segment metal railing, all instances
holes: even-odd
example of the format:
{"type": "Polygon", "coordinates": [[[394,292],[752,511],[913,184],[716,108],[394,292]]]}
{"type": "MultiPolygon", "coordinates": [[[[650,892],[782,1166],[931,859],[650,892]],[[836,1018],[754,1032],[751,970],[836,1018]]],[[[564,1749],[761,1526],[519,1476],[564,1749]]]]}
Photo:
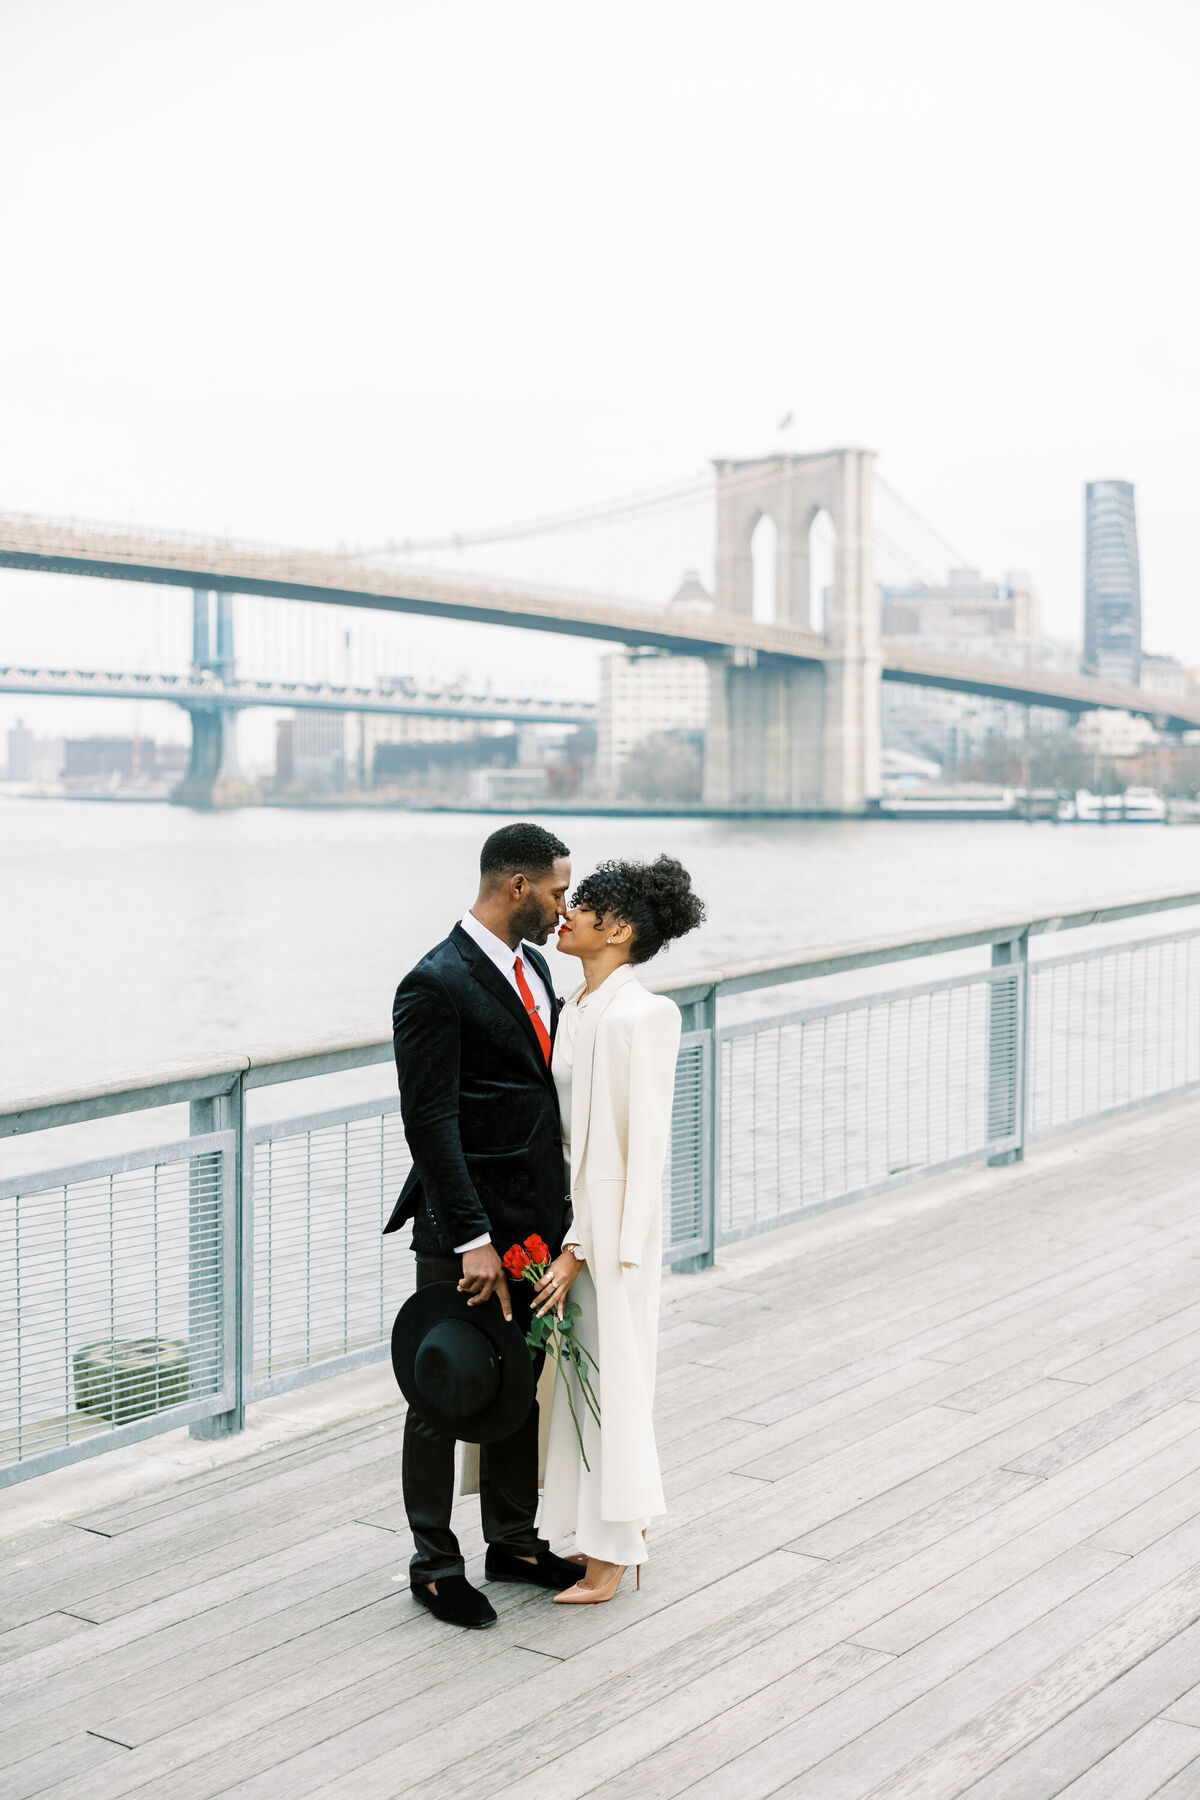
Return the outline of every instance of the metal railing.
{"type": "MultiPolygon", "coordinates": [[[[346,1037],[238,1056],[214,1056],[82,1088],[0,1101],[0,1138],[188,1104],[190,1136],[0,1179],[0,1486],[181,1425],[208,1437],[239,1429],[248,1403],[383,1358],[394,1313],[413,1287],[412,1252],[380,1231],[410,1164],[394,1091],[280,1119],[254,1119],[261,1090],[391,1063],[391,1039],[346,1037]]],[[[685,1270],[707,1266],[719,1245],[974,1159],[1016,1161],[1031,1140],[1200,1084],[1200,926],[1030,959],[1030,943],[1042,936],[1200,905],[1200,890],[1117,901],[1066,916],[1008,917],[771,957],[651,981],[679,1003],[684,1019],[664,1194],[665,1261],[685,1270]],[[839,978],[928,956],[954,957],[952,973],[796,1009],[776,988],[839,978]],[[752,1017],[718,1017],[752,992],[760,997],[752,1017]]]]}

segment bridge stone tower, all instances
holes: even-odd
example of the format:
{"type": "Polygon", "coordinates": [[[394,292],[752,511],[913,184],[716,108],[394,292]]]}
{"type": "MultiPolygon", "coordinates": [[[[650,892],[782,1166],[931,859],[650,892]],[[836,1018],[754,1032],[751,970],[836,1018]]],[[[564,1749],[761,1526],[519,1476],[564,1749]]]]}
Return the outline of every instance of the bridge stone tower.
{"type": "Polygon", "coordinates": [[[839,449],[813,454],[779,454],[745,461],[717,460],[716,606],[720,612],[753,618],[754,593],[753,534],[764,515],[776,525],[775,624],[813,630],[810,614],[810,529],[819,512],[827,513],[836,534],[834,576],[824,612],[824,659],[806,663],[785,661],[756,650],[735,651],[711,665],[710,717],[706,745],[705,800],[711,806],[757,806],[857,813],[880,792],[880,659],[870,517],[873,451],[839,449]]]}
{"type": "MultiPolygon", "coordinates": [[[[237,755],[236,710],[215,702],[194,702],[188,706],[192,735],[188,772],[169,797],[173,803],[205,809],[243,805],[261,798],[259,791],[242,778],[237,755]]],[[[233,631],[233,596],[228,592],[193,589],[193,640],[192,671],[194,675],[212,674],[226,680],[233,677],[235,666],[233,631]]]]}

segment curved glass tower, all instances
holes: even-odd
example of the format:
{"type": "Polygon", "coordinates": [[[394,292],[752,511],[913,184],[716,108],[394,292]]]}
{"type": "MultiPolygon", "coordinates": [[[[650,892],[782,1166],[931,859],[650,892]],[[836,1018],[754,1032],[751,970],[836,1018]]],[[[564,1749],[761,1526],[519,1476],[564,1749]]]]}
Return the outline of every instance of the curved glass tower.
{"type": "Polygon", "coordinates": [[[1132,684],[1140,683],[1141,661],[1140,577],[1134,487],[1130,482],[1106,480],[1086,484],[1085,605],[1084,660],[1086,669],[1099,677],[1132,684]]]}

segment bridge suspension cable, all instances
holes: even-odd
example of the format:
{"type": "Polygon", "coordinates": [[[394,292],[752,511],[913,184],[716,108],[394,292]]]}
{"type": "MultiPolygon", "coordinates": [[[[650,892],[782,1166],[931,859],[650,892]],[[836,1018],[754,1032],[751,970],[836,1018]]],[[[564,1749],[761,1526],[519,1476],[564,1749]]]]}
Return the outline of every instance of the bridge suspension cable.
{"type": "Polygon", "coordinates": [[[457,533],[435,539],[390,541],[383,546],[357,553],[364,556],[387,554],[411,554],[468,548],[540,536],[548,536],[610,524],[647,512],[672,510],[703,499],[712,482],[712,471],[703,471],[686,479],[661,487],[595,504],[590,507],[478,531],[457,533]]]}
{"type": "MultiPolygon", "coordinates": [[[[364,558],[381,555],[411,555],[451,551],[561,535],[618,524],[651,514],[672,512],[711,499],[714,489],[713,470],[704,469],[672,482],[577,509],[473,531],[458,532],[436,538],[392,540],[383,545],[356,553],[364,558]]],[[[958,567],[974,567],[965,553],[926,519],[895,487],[876,471],[875,481],[953,560],[958,567]]],[[[928,582],[929,576],[918,559],[881,533],[875,532],[876,545],[919,581],[928,582]]],[[[751,468],[742,476],[725,477],[725,492],[763,485],[762,468],[751,468]]],[[[782,485],[789,477],[783,468],[775,479],[782,485]]]]}
{"type": "Polygon", "coordinates": [[[956,566],[963,568],[971,568],[976,566],[970,559],[931,524],[883,477],[876,470],[875,479],[878,486],[894,500],[945,550],[954,558],[956,566]]]}

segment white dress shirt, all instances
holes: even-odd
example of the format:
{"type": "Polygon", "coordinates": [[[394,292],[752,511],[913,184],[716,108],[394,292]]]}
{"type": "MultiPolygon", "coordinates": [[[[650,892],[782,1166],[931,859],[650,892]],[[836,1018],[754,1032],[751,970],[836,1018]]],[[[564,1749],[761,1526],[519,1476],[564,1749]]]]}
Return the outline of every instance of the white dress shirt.
{"type": "MultiPolygon", "coordinates": [[[[521,999],[515,973],[516,958],[526,946],[514,949],[494,934],[469,912],[459,922],[462,929],[488,957],[504,976],[515,994],[521,999]]],[[[545,985],[528,955],[522,955],[522,971],[533,998],[535,1008],[548,1034],[551,1027],[551,1004],[545,985]]],[[[490,1239],[486,1233],[469,1242],[455,1247],[455,1255],[488,1245],[490,1239]]]]}

